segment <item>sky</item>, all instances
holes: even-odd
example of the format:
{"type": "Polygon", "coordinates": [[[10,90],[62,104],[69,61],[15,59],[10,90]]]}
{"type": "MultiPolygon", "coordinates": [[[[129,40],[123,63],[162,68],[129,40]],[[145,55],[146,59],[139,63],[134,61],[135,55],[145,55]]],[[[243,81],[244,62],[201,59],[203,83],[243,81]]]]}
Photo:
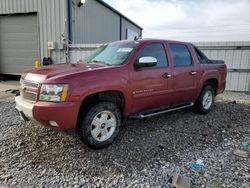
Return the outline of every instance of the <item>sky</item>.
{"type": "Polygon", "coordinates": [[[103,0],[107,3],[142,27],[143,29],[143,38],[158,38],[174,40],[197,41],[250,41],[250,0],[103,0]]]}

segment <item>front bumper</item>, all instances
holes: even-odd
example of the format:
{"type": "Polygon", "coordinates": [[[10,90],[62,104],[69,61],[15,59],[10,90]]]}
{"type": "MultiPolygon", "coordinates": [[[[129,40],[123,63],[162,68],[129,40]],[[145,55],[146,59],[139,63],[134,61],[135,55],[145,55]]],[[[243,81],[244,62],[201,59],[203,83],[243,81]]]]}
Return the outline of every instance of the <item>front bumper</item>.
{"type": "Polygon", "coordinates": [[[21,96],[17,96],[15,99],[16,104],[16,108],[20,115],[25,121],[34,120],[33,115],[33,106],[35,106],[31,103],[24,101],[21,96]]]}
{"type": "Polygon", "coordinates": [[[79,108],[79,105],[75,103],[71,102],[58,103],[44,102],[37,102],[34,104],[28,102],[24,100],[21,96],[17,96],[15,99],[16,103],[16,108],[24,120],[28,121],[28,120],[41,124],[45,126],[50,127],[61,129],[75,129],[76,127],[79,108]]]}

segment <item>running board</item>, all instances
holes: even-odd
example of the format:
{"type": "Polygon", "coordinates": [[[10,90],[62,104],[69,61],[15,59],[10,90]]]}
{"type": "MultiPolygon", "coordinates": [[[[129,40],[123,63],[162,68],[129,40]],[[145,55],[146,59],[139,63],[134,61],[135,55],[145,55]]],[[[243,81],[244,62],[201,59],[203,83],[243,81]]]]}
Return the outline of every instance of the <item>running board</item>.
{"type": "Polygon", "coordinates": [[[150,112],[150,111],[142,113],[138,113],[130,115],[129,118],[136,119],[141,119],[149,117],[158,115],[174,111],[184,109],[190,107],[191,107],[195,104],[193,103],[189,103],[187,104],[170,108],[166,108],[158,110],[154,110],[150,112]]]}

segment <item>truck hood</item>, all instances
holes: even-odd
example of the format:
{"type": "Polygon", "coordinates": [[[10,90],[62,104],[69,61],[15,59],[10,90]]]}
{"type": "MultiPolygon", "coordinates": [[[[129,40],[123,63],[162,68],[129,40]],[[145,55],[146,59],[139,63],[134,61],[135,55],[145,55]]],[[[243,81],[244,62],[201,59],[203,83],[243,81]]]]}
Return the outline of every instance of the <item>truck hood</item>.
{"type": "Polygon", "coordinates": [[[77,64],[64,64],[52,65],[36,69],[31,70],[23,73],[22,78],[28,80],[35,82],[40,82],[44,80],[58,76],[62,76],[76,73],[81,72],[92,71],[94,70],[107,68],[111,66],[108,66],[103,64],[91,63],[93,64],[79,63],[77,64]]]}

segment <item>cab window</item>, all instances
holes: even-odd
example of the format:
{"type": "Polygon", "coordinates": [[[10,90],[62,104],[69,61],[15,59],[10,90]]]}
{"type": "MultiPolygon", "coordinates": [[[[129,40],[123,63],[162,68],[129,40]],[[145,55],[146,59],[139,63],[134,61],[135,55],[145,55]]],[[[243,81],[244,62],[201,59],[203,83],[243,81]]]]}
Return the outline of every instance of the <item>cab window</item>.
{"type": "Polygon", "coordinates": [[[173,63],[175,67],[188,66],[190,66],[192,63],[192,59],[188,49],[186,45],[180,44],[169,44],[170,48],[173,58],[173,63]]]}
{"type": "Polygon", "coordinates": [[[163,45],[158,43],[153,43],[155,44],[149,44],[144,47],[137,58],[138,59],[142,57],[146,57],[149,56],[153,57],[157,59],[157,65],[153,68],[158,67],[156,68],[161,67],[167,67],[168,63],[167,62],[167,58],[165,50],[163,45]]]}

